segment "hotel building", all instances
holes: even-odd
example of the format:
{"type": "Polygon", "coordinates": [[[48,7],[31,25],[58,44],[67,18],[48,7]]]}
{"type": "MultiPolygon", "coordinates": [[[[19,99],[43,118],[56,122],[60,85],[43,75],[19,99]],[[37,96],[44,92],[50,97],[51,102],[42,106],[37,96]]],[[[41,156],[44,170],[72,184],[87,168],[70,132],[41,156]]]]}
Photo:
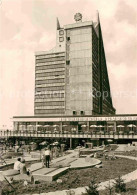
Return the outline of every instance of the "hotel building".
{"type": "Polygon", "coordinates": [[[96,132],[100,132],[98,139],[105,139],[110,138],[110,133],[114,139],[133,139],[133,131],[136,132],[137,122],[137,115],[115,115],[115,109],[112,102],[110,87],[103,41],[99,16],[97,17],[97,21],[82,21],[82,15],[78,12],[74,17],[76,23],[64,25],[62,28],[57,18],[56,41],[56,47],[48,51],[35,52],[35,89],[34,116],[13,116],[14,128],[15,132],[31,132],[31,135],[26,134],[22,134],[22,136],[46,137],[51,138],[55,137],[58,138],[90,138],[96,139],[96,132]],[[119,137],[119,134],[123,134],[123,130],[129,134],[125,137],[119,137]],[[118,136],[115,136],[114,133],[118,133],[118,136]],[[109,132],[108,136],[104,135],[109,132]],[[75,132],[75,136],[71,135],[75,132]]]}
{"type": "Polygon", "coordinates": [[[115,114],[115,110],[113,106],[110,92],[110,88],[108,75],[105,54],[99,18],[97,22],[90,21],[82,22],[82,16],[79,12],[75,16],[76,23],[71,24],[60,27],[59,21],[57,19],[56,43],[56,47],[49,51],[40,52],[36,52],[35,59],[36,57],[35,70],[35,102],[34,111],[35,115],[48,116],[58,116],[63,115],[67,116],[78,115],[98,115],[103,114],[108,115],[115,114]],[[108,95],[104,99],[104,95],[108,95]]]}

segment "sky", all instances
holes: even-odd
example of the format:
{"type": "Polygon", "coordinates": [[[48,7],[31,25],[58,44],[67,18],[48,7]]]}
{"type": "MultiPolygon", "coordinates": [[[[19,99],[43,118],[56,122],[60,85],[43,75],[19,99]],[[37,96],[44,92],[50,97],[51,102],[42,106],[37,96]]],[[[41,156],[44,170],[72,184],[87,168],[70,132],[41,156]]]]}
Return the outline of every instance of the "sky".
{"type": "Polygon", "coordinates": [[[11,119],[13,116],[34,115],[34,91],[35,69],[35,51],[45,51],[51,49],[55,46],[56,38],[56,17],[58,17],[61,25],[74,23],[74,15],[79,12],[83,15],[83,21],[91,20],[96,21],[96,11],[99,11],[107,64],[110,83],[113,101],[113,104],[117,111],[117,114],[137,114],[137,0],[0,0],[0,129],[4,124],[6,128],[10,128],[12,124],[12,120],[11,119]]]}

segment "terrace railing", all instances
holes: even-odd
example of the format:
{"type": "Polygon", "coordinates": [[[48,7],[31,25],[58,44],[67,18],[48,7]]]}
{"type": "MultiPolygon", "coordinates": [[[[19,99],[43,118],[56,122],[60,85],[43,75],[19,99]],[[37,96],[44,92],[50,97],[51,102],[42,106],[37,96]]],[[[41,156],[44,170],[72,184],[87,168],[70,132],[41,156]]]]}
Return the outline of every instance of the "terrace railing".
{"type": "Polygon", "coordinates": [[[64,133],[59,132],[53,133],[55,132],[44,132],[30,131],[32,132],[26,131],[0,131],[0,137],[6,138],[13,137],[50,137],[67,138],[100,138],[106,139],[110,138],[115,139],[137,139],[137,132],[134,132],[136,131],[129,133],[131,132],[117,132],[119,131],[113,132],[104,131],[102,132],[64,132],[64,133]]]}

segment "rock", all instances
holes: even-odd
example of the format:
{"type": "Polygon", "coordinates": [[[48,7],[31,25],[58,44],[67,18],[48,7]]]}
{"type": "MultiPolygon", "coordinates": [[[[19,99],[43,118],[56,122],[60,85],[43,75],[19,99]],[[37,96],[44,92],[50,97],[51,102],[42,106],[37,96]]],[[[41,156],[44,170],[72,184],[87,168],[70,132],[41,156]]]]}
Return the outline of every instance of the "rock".
{"type": "Polygon", "coordinates": [[[57,183],[62,183],[62,179],[57,179],[57,183]]]}
{"type": "Polygon", "coordinates": [[[66,195],[75,195],[75,191],[71,190],[65,191],[66,193],[66,195]]]}
{"type": "Polygon", "coordinates": [[[10,170],[3,171],[2,175],[3,173],[3,175],[8,177],[16,175],[20,174],[19,173],[19,171],[12,169],[8,169],[10,170]]]}
{"type": "Polygon", "coordinates": [[[38,180],[34,180],[34,184],[39,184],[41,182],[38,180]]]}
{"type": "Polygon", "coordinates": [[[27,184],[29,183],[25,180],[23,184],[25,186],[29,185],[27,184]]]}
{"type": "Polygon", "coordinates": [[[11,183],[12,185],[13,181],[13,177],[12,177],[10,178],[9,179],[9,183],[11,183]]]}
{"type": "Polygon", "coordinates": [[[102,168],[104,166],[102,165],[97,165],[94,167],[98,168],[102,168]]]}

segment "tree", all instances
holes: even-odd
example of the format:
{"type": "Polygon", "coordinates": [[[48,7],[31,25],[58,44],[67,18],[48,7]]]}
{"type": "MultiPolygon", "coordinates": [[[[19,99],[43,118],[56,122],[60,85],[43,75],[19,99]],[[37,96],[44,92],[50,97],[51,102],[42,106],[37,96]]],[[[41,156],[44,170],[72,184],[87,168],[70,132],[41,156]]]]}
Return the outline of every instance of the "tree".
{"type": "Polygon", "coordinates": [[[117,193],[122,192],[126,192],[126,184],[125,184],[123,179],[122,179],[120,175],[117,179],[116,178],[114,184],[115,190],[117,193]]]}
{"type": "Polygon", "coordinates": [[[90,182],[89,186],[87,187],[89,188],[86,188],[87,195],[99,195],[98,189],[96,188],[98,188],[98,184],[96,184],[94,177],[90,182]]]}

